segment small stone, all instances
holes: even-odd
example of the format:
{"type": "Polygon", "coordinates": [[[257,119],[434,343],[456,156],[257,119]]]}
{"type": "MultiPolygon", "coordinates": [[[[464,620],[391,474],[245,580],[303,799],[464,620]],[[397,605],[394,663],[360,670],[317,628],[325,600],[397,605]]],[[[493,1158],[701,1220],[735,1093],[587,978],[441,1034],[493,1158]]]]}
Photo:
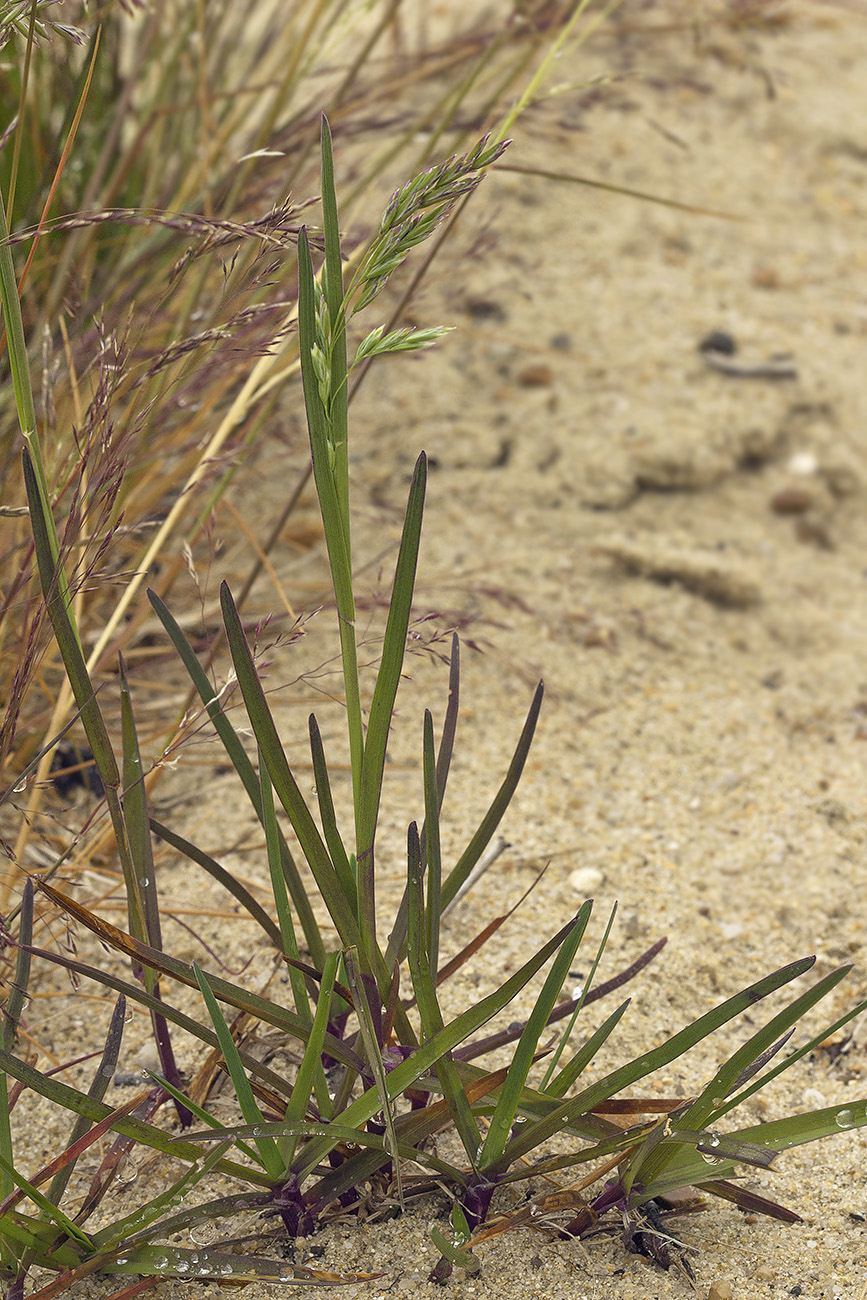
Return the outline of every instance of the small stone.
{"type": "Polygon", "coordinates": [[[757,1266],[755,1273],[755,1280],[765,1282],[773,1281],[775,1274],[773,1268],[765,1264],[757,1266]]]}
{"type": "Polygon", "coordinates": [[[790,473],[802,476],[808,476],[816,473],[819,467],[818,459],[813,451],[803,450],[793,454],[788,461],[787,468],[790,473]]]}
{"type": "Polygon", "coordinates": [[[475,319],[481,321],[504,322],[507,318],[507,313],[501,304],[491,300],[480,298],[474,298],[466,301],[466,312],[475,319]]]}
{"type": "Polygon", "coordinates": [[[601,886],[604,880],[604,874],[600,869],[593,867],[584,867],[573,870],[569,875],[568,882],[571,888],[582,897],[586,897],[601,886]]]}
{"type": "Polygon", "coordinates": [[[814,494],[806,488],[790,487],[779,491],[770,499],[770,506],[774,513],[781,515],[797,515],[802,514],[809,510],[814,503],[814,494]]]}
{"type": "Polygon", "coordinates": [[[552,383],[553,375],[551,368],[543,364],[533,364],[522,369],[518,375],[518,381],[521,386],[531,388],[548,386],[552,383]]]}
{"type": "Polygon", "coordinates": [[[708,1290],[707,1300],[732,1300],[733,1292],[732,1286],[730,1282],[726,1280],[721,1280],[712,1282],[708,1290]]]}
{"type": "Polygon", "coordinates": [[[737,351],[737,343],[733,336],[725,330],[713,330],[703,337],[698,346],[699,352],[714,352],[729,356],[734,355],[737,351]]]}
{"type": "Polygon", "coordinates": [[[754,287],[767,290],[774,290],[780,287],[781,281],[780,273],[775,267],[765,264],[761,264],[755,267],[751,277],[751,282],[754,287]]]}

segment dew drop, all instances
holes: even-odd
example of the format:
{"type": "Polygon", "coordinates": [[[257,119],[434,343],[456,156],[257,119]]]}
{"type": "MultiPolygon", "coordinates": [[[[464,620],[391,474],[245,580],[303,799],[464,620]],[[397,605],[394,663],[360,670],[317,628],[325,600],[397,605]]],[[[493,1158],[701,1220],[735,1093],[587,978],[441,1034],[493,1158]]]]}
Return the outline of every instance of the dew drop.
{"type": "Polygon", "coordinates": [[[287,1265],[283,1265],[279,1271],[279,1279],[282,1281],[290,1281],[295,1279],[295,1272],[293,1268],[287,1265]]]}
{"type": "Polygon", "coordinates": [[[714,1133],[708,1137],[707,1145],[714,1148],[720,1146],[720,1139],[718,1134],[714,1133]]]}
{"type": "Polygon", "coordinates": [[[120,1266],[126,1265],[128,1262],[128,1256],[118,1256],[116,1260],[116,1264],[120,1266]]]}
{"type": "Polygon", "coordinates": [[[181,1273],[189,1271],[189,1265],[187,1261],[183,1259],[179,1259],[175,1266],[177,1271],[181,1273]]]}
{"type": "Polygon", "coordinates": [[[220,1266],[219,1271],[220,1275],[227,1276],[233,1274],[233,1269],[232,1265],[228,1263],[225,1263],[220,1266]]]}
{"type": "Polygon", "coordinates": [[[841,1129],[847,1129],[853,1127],[856,1121],[852,1110],[848,1108],[844,1108],[837,1112],[835,1116],[835,1123],[841,1129]]]}
{"type": "Polygon", "coordinates": [[[28,782],[26,777],[17,784],[13,786],[13,792],[18,793],[22,793],[26,789],[28,782]]]}
{"type": "Polygon", "coordinates": [[[138,1167],[132,1163],[128,1163],[119,1169],[116,1175],[116,1179],[119,1184],[123,1186],[129,1186],[138,1178],[138,1167]]]}
{"type": "Polygon", "coordinates": [[[169,1263],[167,1256],[163,1255],[158,1255],[154,1257],[153,1262],[154,1267],[158,1269],[163,1269],[167,1267],[169,1263]]]}

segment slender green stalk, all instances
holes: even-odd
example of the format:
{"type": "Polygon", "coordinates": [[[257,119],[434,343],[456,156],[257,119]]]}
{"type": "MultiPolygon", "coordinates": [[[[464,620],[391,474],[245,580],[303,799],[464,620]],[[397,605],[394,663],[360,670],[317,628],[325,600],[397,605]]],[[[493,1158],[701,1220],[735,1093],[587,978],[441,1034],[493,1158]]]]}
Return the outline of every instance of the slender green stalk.
{"type": "MultiPolygon", "coordinates": [[[[208,677],[200,665],[192,648],[164,602],[150,589],[148,595],[151,605],[167,632],[187,671],[234,768],[239,777],[260,821],[263,817],[259,779],[241,742],[224,711],[222,701],[208,677]]],[[[281,868],[313,961],[321,966],[326,954],[311,903],[285,839],[278,826],[281,868]]]]}
{"type": "MultiPolygon", "coordinates": [[[[436,966],[427,947],[429,928],[425,914],[422,867],[419,838],[415,824],[411,824],[408,834],[407,857],[407,888],[408,912],[407,955],[421,1022],[423,1041],[433,1038],[445,1028],[437,998],[434,977],[436,966]]],[[[436,1065],[436,1073],[446,1102],[465,1151],[473,1170],[477,1168],[481,1144],[481,1136],[457,1068],[450,1054],[445,1052],[436,1065]]]]}
{"type": "Polygon", "coordinates": [[[537,1050],[539,1039],[547,1024],[584,935],[592,910],[592,902],[587,901],[576,916],[574,926],[556,956],[519,1041],[489,1126],[479,1161],[480,1172],[498,1171],[503,1163],[503,1153],[518,1110],[522,1091],[537,1050]]]}
{"type": "MultiPolygon", "coordinates": [[[[195,963],[193,969],[218,1039],[237,1099],[246,1123],[259,1127],[264,1120],[242,1062],[234,1039],[207,980],[195,963]]],[[[256,1137],[255,1142],[261,1162],[271,1179],[279,1180],[284,1172],[283,1160],[273,1139],[266,1137],[256,1137]]]]}
{"type": "MultiPolygon", "coordinates": [[[[34,886],[29,879],[25,884],[19,916],[19,943],[13,983],[6,1005],[2,1010],[2,1028],[0,1042],[4,1051],[11,1053],[14,1047],[17,1030],[26,1001],[30,977],[31,956],[28,947],[32,940],[34,886]]],[[[5,1200],[13,1191],[15,1184],[11,1171],[14,1167],[14,1147],[10,1119],[7,1075],[0,1069],[0,1200],[5,1200]]],[[[14,1257],[9,1253],[6,1242],[0,1232],[0,1264],[8,1269],[14,1267],[14,1257]]]]}

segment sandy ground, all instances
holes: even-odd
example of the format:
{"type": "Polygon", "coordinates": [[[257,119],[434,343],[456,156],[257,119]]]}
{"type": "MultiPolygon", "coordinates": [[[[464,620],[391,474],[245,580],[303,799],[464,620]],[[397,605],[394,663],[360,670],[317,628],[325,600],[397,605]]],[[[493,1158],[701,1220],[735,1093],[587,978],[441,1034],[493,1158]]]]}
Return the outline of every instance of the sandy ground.
{"type": "MultiPolygon", "coordinates": [[[[664,955],[632,985],[633,1004],[599,1072],[641,1052],[773,967],[814,952],[817,975],[851,961],[854,971],[811,1024],[813,1031],[865,996],[864,767],[867,760],[867,455],[865,419],[867,20],[859,13],[817,5],[764,34],[708,29],[697,52],[683,33],[642,49],[625,34],[570,57],[561,78],[587,87],[548,101],[522,120],[508,165],[571,173],[727,214],[724,220],[507,170],[491,176],[412,310],[416,320],[459,327],[435,353],[378,366],[354,406],[353,476],[359,546],[372,590],[385,587],[411,463],[423,447],[432,463],[418,601],[417,647],[397,723],[379,846],[385,899],[398,890],[406,820],[420,814],[420,715],[425,704],[441,719],[447,672],[425,648],[433,633],[459,625],[465,639],[462,720],[446,814],[451,852],[469,835],[504,770],[537,677],[544,676],[548,699],[524,782],[502,829],[510,848],[446,926],[446,953],[520,896],[543,864],[551,865],[529,901],[453,996],[476,999],[590,895],[596,899],[592,937],[598,939],[614,901],[620,905],[602,977],[668,934],[664,955]],[[725,374],[698,347],[713,330],[737,343],[725,374]],[[602,90],[588,85],[607,71],[618,78],[602,90]]],[[[773,1172],[746,1180],[804,1216],[799,1226],[752,1220],[722,1202],[680,1225],[701,1296],[774,1297],[859,1297],[867,1286],[865,1138],[851,1133],[779,1158],[773,1172]]],[[[580,1245],[521,1230],[481,1247],[482,1275],[447,1284],[454,1299],[641,1300],[691,1294],[688,1281],[626,1254],[616,1234],[580,1245]]],[[[435,1258],[424,1229],[439,1205],[384,1225],[331,1228],[317,1240],[318,1268],[382,1268],[382,1282],[348,1289],[359,1296],[441,1294],[424,1280],[435,1258]]],[[[863,1040],[837,1059],[823,1052],[800,1064],[749,1107],[744,1122],[867,1097],[863,1040]]],[[[650,1082],[659,1095],[691,1095],[749,1031],[741,1024],[650,1082]]],[[[285,694],[284,727],[296,735],[313,697],[329,739],[339,736],[340,716],[321,696],[335,685],[326,676],[285,694]]],[[[201,816],[203,846],[220,851],[243,832],[241,804],[223,787],[201,816]]],[[[301,452],[290,435],[253,466],[251,488],[293,483],[301,452]]],[[[315,619],[302,646],[277,652],[272,674],[289,681],[328,644],[330,614],[315,619]]],[[[277,561],[289,594],[322,580],[319,550],[277,561]]],[[[249,847],[238,851],[247,876],[265,882],[261,859],[249,847]]],[[[300,417],[294,396],[284,412],[289,435],[300,417]]],[[[198,950],[183,936],[178,956],[198,950]]]]}

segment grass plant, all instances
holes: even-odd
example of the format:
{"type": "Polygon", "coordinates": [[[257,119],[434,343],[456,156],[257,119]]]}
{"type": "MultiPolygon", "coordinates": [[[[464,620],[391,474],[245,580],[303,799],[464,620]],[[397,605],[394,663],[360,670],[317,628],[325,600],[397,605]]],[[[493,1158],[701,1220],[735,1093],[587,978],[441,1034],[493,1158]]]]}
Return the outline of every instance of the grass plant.
{"type": "MultiPolygon", "coordinates": [[[[225,582],[219,599],[223,630],[253,743],[231,719],[228,690],[217,687],[169,606],[168,587],[147,597],[261,823],[274,907],[264,909],[221,863],[151,815],[138,734],[134,679],[118,659],[119,727],[107,718],[96,675],[116,629],[86,655],[79,585],[90,570],[77,559],[76,541],[93,522],[87,472],[76,481],[63,457],[48,467],[37,429],[25,328],[8,240],[0,248],[4,316],[23,451],[23,479],[41,600],[27,616],[34,647],[50,623],[70,702],[100,775],[126,894],[127,929],[121,930],[50,882],[51,871],[25,883],[4,935],[15,957],[0,1042],[0,1271],[9,1300],[18,1300],[36,1270],[33,1296],[48,1300],[91,1274],[118,1276],[125,1297],[168,1277],[320,1285],[362,1280],[372,1274],[331,1274],[240,1247],[265,1213],[279,1222],[284,1242],[309,1235],[336,1215],[393,1213],[433,1193],[449,1197],[449,1229],[434,1222],[429,1235],[442,1255],[431,1276],[480,1268],[477,1245],[542,1213],[562,1235],[581,1238],[611,1220],[631,1248],[667,1267],[672,1261],[660,1218],[671,1194],[690,1187],[791,1222],[796,1213],[747,1191],[735,1180],[742,1166],[767,1169],[782,1150],[867,1124],[867,1099],[767,1123],[740,1125],[730,1118],[739,1106],[866,1008],[865,1002],[795,1044],[801,1022],[848,974],[845,967],[802,987],[814,958],[796,960],[732,996],[654,1048],[605,1073],[600,1056],[624,1032],[625,1000],[593,1028],[586,1010],[636,975],[660,948],[658,944],[630,968],[598,982],[613,915],[589,955],[591,974],[576,998],[563,993],[594,912],[590,900],[493,992],[455,1013],[441,990],[449,975],[479,953],[504,918],[495,918],[457,958],[442,960],[442,917],[490,846],[521,779],[542,705],[541,683],[487,809],[453,860],[445,861],[440,821],[457,736],[461,647],[452,639],[448,699],[438,740],[430,711],[419,724],[424,818],[406,828],[406,884],[400,905],[386,916],[378,887],[377,848],[387,751],[406,651],[424,514],[427,468],[422,452],[411,480],[377,665],[370,681],[359,661],[356,614],[358,585],[349,484],[349,390],[354,378],[373,358],[433,345],[443,329],[359,325],[390,278],[416,247],[436,236],[506,148],[502,131],[417,173],[394,194],[369,242],[348,258],[339,220],[329,123],[321,119],[322,240],[286,227],[287,213],[253,233],[265,243],[297,236],[297,346],[313,476],[330,571],[350,753],[351,826],[335,810],[333,771],[315,715],[308,722],[315,805],[289,761],[237,600],[225,582]],[[156,887],[153,849],[161,839],[230,889],[275,949],[291,1004],[167,952],[156,887]],[[65,969],[117,998],[87,1093],[35,1067],[17,1043],[36,960],[65,969]],[[134,1002],[150,1014],[161,1066],[127,1104],[114,1108],[104,1100],[119,1059],[127,1007],[134,1002]],[[130,978],[34,941],[36,888],[41,897],[131,961],[130,978]],[[72,1117],[66,1145],[50,1163],[26,1175],[12,1119],[25,1089],[72,1117]],[[237,1102],[236,1122],[225,1125],[176,1069],[172,1039],[181,1030],[216,1053],[237,1102]],[[713,1034],[720,1034],[719,1067],[686,1101],[632,1091],[713,1034]],[[168,1184],[113,1218],[105,1195],[133,1150],[155,1154],[168,1184]],[[240,1020],[271,1025],[300,1051],[291,1071],[263,1062],[240,1041],[240,1020]],[[504,1188],[565,1171],[571,1183],[495,1218],[495,1198],[504,1188]],[[80,1160],[111,1134],[88,1189],[73,1210],[69,1190],[80,1160]],[[509,1011],[533,980],[529,1014],[516,1025],[481,1036],[488,1023],[509,1011]],[[214,1222],[232,1225],[208,1247],[179,1246],[177,1237],[214,1222]],[[507,1064],[489,1070],[474,1063],[494,1050],[508,1050],[507,1064]],[[196,1015],[175,1005],[177,985],[194,992],[196,1015]],[[448,1160],[431,1143],[443,1130],[455,1136],[448,1160]],[[180,1134],[154,1122],[172,1102],[180,1134]],[[567,1023],[553,1045],[548,1030],[563,1019],[567,1023]]],[[[146,421],[103,496],[102,544],[117,532],[120,507],[141,483],[136,462],[160,435],[146,421]]],[[[271,352],[225,418],[233,421],[266,386],[277,362],[271,352]]],[[[193,224],[208,242],[245,233],[210,216],[193,224]]],[[[95,384],[92,439],[113,406],[95,384]]],[[[269,140],[281,108],[257,119],[257,140],[269,140]]],[[[94,329],[104,364],[122,347],[94,329]]],[[[94,260],[94,277],[113,274],[111,252],[94,260]]],[[[242,128],[230,116],[218,133],[222,145],[242,128]]],[[[39,771],[46,755],[38,741],[27,766],[39,771]]],[[[166,491],[153,480],[145,495],[160,501],[166,491]]],[[[153,394],[168,381],[157,366],[153,394]]]]}

